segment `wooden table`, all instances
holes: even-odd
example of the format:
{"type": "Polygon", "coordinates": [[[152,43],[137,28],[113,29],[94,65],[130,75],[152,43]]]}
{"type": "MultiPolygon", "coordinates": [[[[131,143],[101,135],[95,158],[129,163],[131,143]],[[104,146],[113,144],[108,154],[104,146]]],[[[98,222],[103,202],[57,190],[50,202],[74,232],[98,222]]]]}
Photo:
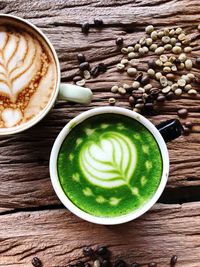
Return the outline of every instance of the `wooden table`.
{"type": "MultiPolygon", "coordinates": [[[[112,227],[99,226],[85,222],[68,212],[59,201],[54,192],[50,182],[48,165],[51,148],[56,137],[65,124],[71,119],[85,110],[100,106],[107,106],[109,97],[113,96],[109,88],[121,79],[124,83],[128,79],[126,75],[120,77],[116,70],[115,65],[122,56],[116,48],[115,41],[116,37],[123,36],[127,46],[143,34],[145,25],[152,24],[160,28],[168,26],[181,26],[189,32],[200,22],[200,6],[198,0],[141,0],[129,1],[121,0],[97,1],[93,0],[71,1],[58,0],[54,1],[37,0],[33,1],[19,0],[5,0],[0,2],[0,12],[20,16],[30,21],[40,28],[51,40],[57,51],[60,60],[62,72],[62,81],[71,81],[78,68],[76,56],[77,52],[84,52],[92,66],[102,61],[109,66],[109,70],[97,78],[88,80],[87,85],[94,91],[94,99],[90,106],[85,107],[77,104],[58,103],[43,121],[31,129],[23,133],[7,137],[0,137],[0,267],[24,267],[31,266],[31,259],[37,255],[46,267],[65,266],[74,260],[82,257],[81,249],[86,245],[91,245],[95,247],[102,244],[108,245],[113,252],[113,258],[123,257],[129,262],[137,261],[145,265],[151,261],[157,262],[159,266],[169,266],[169,260],[173,254],[178,255],[178,267],[200,267],[200,126],[199,121],[200,97],[193,98],[186,96],[163,105],[158,115],[151,117],[152,122],[156,123],[169,118],[175,118],[177,109],[181,107],[187,107],[189,111],[189,120],[194,123],[192,135],[182,137],[168,145],[171,162],[171,168],[169,180],[167,187],[161,198],[151,211],[137,220],[124,225],[112,227]],[[105,26],[101,31],[93,28],[87,36],[81,33],[80,25],[84,22],[92,22],[94,17],[104,19],[105,26]]],[[[199,53],[200,45],[200,35],[196,34],[192,44],[194,48],[193,57],[199,53]]],[[[126,97],[117,96],[117,106],[129,108],[126,97]]]]}

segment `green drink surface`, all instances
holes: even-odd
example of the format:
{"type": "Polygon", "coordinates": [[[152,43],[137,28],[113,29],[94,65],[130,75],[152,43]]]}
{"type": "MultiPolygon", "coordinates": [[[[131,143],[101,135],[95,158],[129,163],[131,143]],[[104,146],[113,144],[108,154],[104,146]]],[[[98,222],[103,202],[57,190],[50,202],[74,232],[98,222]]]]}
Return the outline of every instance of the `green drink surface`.
{"type": "Polygon", "coordinates": [[[127,116],[116,114],[101,114],[89,118],[74,127],[67,136],[61,146],[58,157],[57,166],[59,180],[62,188],[67,197],[79,208],[89,214],[100,217],[118,217],[132,212],[144,206],[154,195],[160,183],[162,175],[163,165],[161,153],[158,145],[152,134],[139,122],[127,116]]]}

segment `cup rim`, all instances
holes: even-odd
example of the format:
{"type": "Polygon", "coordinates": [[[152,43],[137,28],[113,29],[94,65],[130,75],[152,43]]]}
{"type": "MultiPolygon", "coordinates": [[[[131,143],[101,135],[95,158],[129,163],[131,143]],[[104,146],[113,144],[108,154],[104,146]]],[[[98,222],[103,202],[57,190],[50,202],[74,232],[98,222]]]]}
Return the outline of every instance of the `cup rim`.
{"type": "Polygon", "coordinates": [[[133,111],[124,108],[118,107],[99,107],[84,112],[80,114],[73,119],[68,123],[65,126],[58,135],[53,145],[51,152],[49,165],[51,182],[54,189],[58,197],[65,207],[73,213],[79,217],[85,220],[96,224],[107,225],[115,225],[125,223],[135,219],[142,215],[146,212],[154,205],[161,195],[166,185],[168,179],[169,171],[169,156],[166,144],[163,138],[155,126],[147,119],[141,115],[133,111]],[[60,183],[57,171],[57,160],[61,145],[66,137],[73,127],[90,117],[105,113],[111,113],[119,114],[127,116],[136,120],[145,126],[153,135],[160,149],[161,154],[163,163],[163,170],[161,179],[158,187],[153,197],[143,206],[139,209],[122,216],[116,217],[100,217],[89,214],[84,211],[80,209],[74,204],[71,201],[64,192],[60,183]]]}
{"type": "Polygon", "coordinates": [[[57,98],[59,90],[59,87],[61,76],[60,66],[57,54],[52,44],[48,38],[39,28],[29,21],[20,17],[13,15],[4,14],[0,14],[0,19],[5,18],[17,21],[23,25],[24,24],[27,26],[32,28],[46,43],[50,50],[55,61],[56,66],[57,78],[57,79],[54,91],[52,96],[49,102],[45,108],[37,115],[33,118],[30,120],[26,122],[21,125],[9,128],[5,128],[5,130],[1,132],[0,130],[0,136],[3,136],[17,133],[22,132],[30,128],[36,124],[44,118],[50,110],[54,104],[57,98]]]}

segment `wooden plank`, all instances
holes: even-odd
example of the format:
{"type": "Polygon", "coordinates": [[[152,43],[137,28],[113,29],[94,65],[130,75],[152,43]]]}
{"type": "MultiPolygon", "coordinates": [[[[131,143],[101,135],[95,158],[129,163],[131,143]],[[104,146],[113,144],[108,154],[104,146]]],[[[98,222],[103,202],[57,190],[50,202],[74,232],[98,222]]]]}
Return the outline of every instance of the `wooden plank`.
{"type": "MultiPolygon", "coordinates": [[[[57,135],[62,128],[70,119],[84,111],[94,107],[107,106],[109,97],[113,96],[109,89],[115,83],[119,83],[120,80],[129,84],[130,80],[126,75],[122,75],[117,72],[115,66],[117,62],[122,56],[115,45],[115,38],[122,35],[127,46],[142,35],[147,24],[151,23],[160,28],[167,26],[181,26],[188,32],[193,39],[192,46],[194,47],[193,58],[199,51],[199,33],[194,29],[199,21],[200,7],[197,0],[189,1],[185,0],[177,1],[152,0],[150,4],[148,0],[132,1],[109,1],[102,1],[84,0],[80,3],[76,1],[43,1],[23,1],[4,1],[0,3],[0,9],[2,13],[14,14],[29,19],[45,32],[56,48],[61,63],[62,75],[62,80],[71,82],[72,77],[78,70],[78,64],[75,55],[80,51],[84,52],[93,66],[102,61],[109,65],[109,70],[95,79],[89,80],[87,84],[94,92],[94,99],[91,105],[86,107],[75,104],[71,105],[60,101],[46,118],[39,124],[26,132],[13,136],[0,138],[0,175],[1,179],[0,196],[0,208],[7,209],[54,205],[59,203],[52,189],[49,178],[48,163],[51,147],[57,135]],[[82,35],[80,26],[83,21],[92,21],[94,17],[102,17],[106,26],[100,31],[92,28],[88,36],[82,35]]],[[[194,124],[193,134],[188,137],[182,137],[168,145],[171,159],[171,169],[168,188],[191,187],[200,186],[200,169],[199,165],[200,133],[199,113],[200,109],[200,97],[195,98],[184,96],[184,97],[165,104],[156,116],[149,118],[156,124],[163,120],[176,117],[177,108],[187,107],[190,113],[189,118],[194,124]]],[[[127,102],[127,96],[123,97],[117,94],[117,106],[130,108],[127,102]]],[[[145,69],[148,58],[144,57],[141,67],[145,69]]],[[[194,73],[198,73],[195,68],[194,73]]],[[[169,201],[171,197],[169,193],[169,201]]]]}
{"type": "Polygon", "coordinates": [[[31,258],[37,255],[43,261],[43,266],[54,267],[64,267],[69,263],[73,263],[78,259],[82,258],[81,250],[84,246],[89,245],[96,247],[103,244],[108,245],[113,253],[113,259],[122,258],[126,260],[130,263],[136,261],[145,264],[151,261],[157,262],[159,267],[164,267],[169,266],[169,260],[174,253],[179,257],[177,267],[199,267],[200,257],[200,227],[199,223],[200,217],[200,203],[191,203],[182,205],[158,205],[140,219],[120,226],[102,226],[91,224],[81,220],[64,210],[50,210],[35,212],[20,212],[0,217],[0,266],[4,267],[7,266],[13,267],[17,266],[24,267],[31,267],[31,258]]]}

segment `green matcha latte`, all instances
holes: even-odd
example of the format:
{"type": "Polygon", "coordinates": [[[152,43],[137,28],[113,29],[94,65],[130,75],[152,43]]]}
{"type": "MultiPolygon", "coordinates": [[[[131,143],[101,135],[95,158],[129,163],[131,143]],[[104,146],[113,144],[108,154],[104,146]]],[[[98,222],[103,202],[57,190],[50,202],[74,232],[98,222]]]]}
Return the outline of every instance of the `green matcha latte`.
{"type": "Polygon", "coordinates": [[[74,127],[66,137],[59,151],[57,166],[58,174],[61,186],[63,190],[72,203],[85,212],[94,216],[103,217],[118,217],[132,212],[144,206],[154,195],[161,181],[163,166],[161,153],[158,145],[154,137],[143,125],[132,118],[123,115],[107,113],[90,117],[74,127]]]}

